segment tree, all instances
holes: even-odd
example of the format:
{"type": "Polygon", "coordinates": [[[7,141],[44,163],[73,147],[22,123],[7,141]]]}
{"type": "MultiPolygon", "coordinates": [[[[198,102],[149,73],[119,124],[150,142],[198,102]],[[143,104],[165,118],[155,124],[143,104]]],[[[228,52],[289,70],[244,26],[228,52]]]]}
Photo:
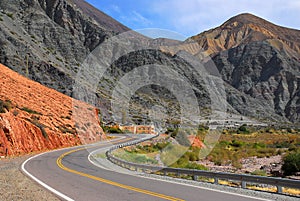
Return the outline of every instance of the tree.
{"type": "Polygon", "coordinates": [[[248,125],[244,124],[238,128],[237,132],[238,134],[242,133],[247,134],[249,133],[249,129],[248,131],[247,126],[248,125]]]}
{"type": "Polygon", "coordinates": [[[300,172],[300,152],[294,152],[289,154],[284,157],[283,162],[282,170],[286,176],[288,175],[292,175],[296,173],[296,172],[300,172]]]}

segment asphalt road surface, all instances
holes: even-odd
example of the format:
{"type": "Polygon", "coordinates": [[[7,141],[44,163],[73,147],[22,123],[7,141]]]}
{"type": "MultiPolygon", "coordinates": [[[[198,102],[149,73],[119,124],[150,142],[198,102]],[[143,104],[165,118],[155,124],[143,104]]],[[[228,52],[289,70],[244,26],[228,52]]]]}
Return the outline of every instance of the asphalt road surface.
{"type": "MultiPolygon", "coordinates": [[[[113,143],[102,143],[86,149],[81,147],[72,148],[46,153],[38,156],[27,161],[24,165],[24,169],[33,176],[40,181],[54,189],[58,192],[66,196],[65,199],[83,201],[130,201],[171,200],[212,201],[236,201],[234,200],[243,201],[261,200],[240,195],[227,193],[190,186],[182,184],[168,182],[126,174],[99,168],[95,166],[87,159],[91,151],[104,147],[110,147],[113,143]]],[[[119,141],[133,140],[130,138],[119,140],[119,141]]],[[[116,141],[115,143],[121,143],[116,141]]]]}

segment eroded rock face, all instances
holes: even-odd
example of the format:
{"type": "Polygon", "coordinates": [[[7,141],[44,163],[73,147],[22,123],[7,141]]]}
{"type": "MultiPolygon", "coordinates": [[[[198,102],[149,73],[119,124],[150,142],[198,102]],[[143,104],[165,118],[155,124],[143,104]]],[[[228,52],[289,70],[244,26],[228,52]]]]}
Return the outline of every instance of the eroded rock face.
{"type": "Polygon", "coordinates": [[[81,143],[78,137],[71,134],[59,134],[52,130],[45,128],[45,132],[47,133],[47,136],[44,136],[40,128],[33,124],[27,121],[22,118],[14,116],[12,113],[0,114],[0,134],[1,138],[0,155],[4,156],[11,155],[20,155],[28,153],[36,152],[55,149],[55,148],[66,147],[77,145],[80,145],[81,143]]]}
{"type": "Polygon", "coordinates": [[[230,19],[220,26],[192,37],[188,40],[192,40],[198,42],[201,47],[206,51],[208,55],[212,55],[216,53],[236,47],[240,45],[245,45],[254,42],[264,41],[270,44],[278,50],[283,50],[287,51],[290,56],[295,56],[300,54],[300,40],[299,36],[300,32],[299,30],[290,29],[278,26],[267,21],[254,15],[245,13],[246,14],[241,14],[230,19]]]}
{"type": "MultiPolygon", "coordinates": [[[[164,39],[158,39],[153,43],[160,44],[160,51],[146,51],[134,52],[119,58],[112,66],[119,75],[123,75],[136,67],[147,64],[169,65],[173,70],[186,77],[191,83],[202,108],[207,108],[210,102],[207,91],[197,80],[190,65],[178,58],[176,54],[186,51],[202,59],[205,55],[212,57],[219,70],[225,83],[229,113],[236,113],[263,120],[287,122],[299,122],[299,89],[300,31],[277,26],[251,14],[243,14],[232,18],[220,26],[193,37],[182,43],[164,39]]],[[[0,62],[17,72],[27,76],[31,79],[65,94],[74,97],[72,87],[78,71],[82,63],[92,50],[108,38],[129,30],[129,29],[93,7],[81,0],[1,0],[0,5],[0,62]]],[[[141,122],[147,118],[144,111],[145,106],[150,108],[154,105],[168,107],[167,102],[175,102],[174,94],[168,93],[166,89],[160,89],[156,86],[149,86],[139,90],[138,94],[133,96],[133,116],[138,116],[141,122]]],[[[99,84],[97,96],[100,108],[107,110],[107,118],[111,117],[109,92],[113,89],[115,80],[112,79],[99,84]]],[[[178,104],[172,104],[171,111],[178,111],[178,104]]],[[[170,115],[177,116],[176,112],[170,115]]],[[[142,41],[146,38],[140,36],[142,41]]],[[[145,76],[150,73],[144,72],[145,76]]]]}
{"type": "Polygon", "coordinates": [[[224,80],[232,86],[242,92],[261,102],[265,102],[273,108],[272,112],[289,120],[295,122],[299,122],[299,111],[300,107],[299,102],[299,93],[300,87],[299,83],[300,79],[300,63],[295,60],[290,58],[285,52],[281,52],[266,42],[255,42],[245,45],[239,45],[239,46],[222,52],[216,55],[213,59],[221,73],[224,80]]]}
{"type": "Polygon", "coordinates": [[[56,90],[68,95],[72,95],[72,85],[79,67],[89,53],[107,38],[129,29],[88,4],[84,1],[47,0],[28,0],[24,1],[14,0],[4,0],[0,2],[0,14],[1,18],[0,29],[0,62],[17,72],[56,90]]]}
{"type": "MultiPolygon", "coordinates": [[[[261,117],[278,121],[291,121],[295,123],[300,122],[299,115],[300,110],[299,93],[300,87],[299,83],[300,75],[300,31],[277,26],[258,17],[248,14],[243,14],[232,18],[219,27],[190,38],[188,41],[192,40],[196,41],[203,50],[206,55],[210,55],[220,72],[224,81],[239,91],[235,93],[228,93],[228,98],[229,104],[239,111],[248,116],[261,117]],[[252,112],[247,103],[252,99],[259,105],[263,104],[267,105],[266,109],[253,105],[252,112]],[[242,94],[244,101],[235,101],[239,95],[242,94]],[[267,110],[270,115],[264,114],[267,110]],[[240,108],[244,105],[245,109],[240,108]]],[[[233,89],[227,88],[227,92],[233,89]]]]}
{"type": "Polygon", "coordinates": [[[5,106],[0,115],[0,155],[4,156],[9,155],[17,155],[40,151],[48,150],[94,142],[105,139],[105,135],[100,125],[97,111],[94,107],[82,102],[75,100],[52,89],[50,89],[36,82],[30,80],[22,76],[0,64],[0,80],[1,84],[0,97],[1,103],[5,102],[5,106]]]}

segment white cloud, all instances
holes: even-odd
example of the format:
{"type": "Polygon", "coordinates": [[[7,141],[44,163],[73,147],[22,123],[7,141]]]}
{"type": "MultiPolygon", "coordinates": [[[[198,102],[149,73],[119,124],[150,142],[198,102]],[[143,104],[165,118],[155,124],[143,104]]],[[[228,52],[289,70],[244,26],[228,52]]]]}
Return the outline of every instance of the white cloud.
{"type": "Polygon", "coordinates": [[[136,11],[132,11],[131,15],[132,14],[131,20],[135,21],[136,22],[142,23],[143,25],[148,26],[152,24],[152,22],[148,19],[146,18],[142,15],[136,11]]]}
{"type": "Polygon", "coordinates": [[[111,9],[115,12],[117,13],[121,13],[120,7],[116,5],[111,5],[111,9]]]}
{"type": "Polygon", "coordinates": [[[214,27],[218,26],[230,17],[234,16],[240,13],[247,12],[252,13],[275,23],[285,26],[293,27],[299,29],[300,25],[300,1],[290,0],[285,0],[284,5],[281,0],[205,0],[189,0],[185,1],[179,0],[167,0],[161,1],[155,0],[151,6],[152,12],[154,12],[175,28],[177,32],[186,33],[191,33],[195,34],[214,27]]]}
{"type": "Polygon", "coordinates": [[[120,13],[119,18],[120,22],[132,28],[136,25],[137,25],[138,29],[151,27],[153,24],[153,22],[147,18],[142,15],[142,14],[138,12],[133,10],[134,11],[130,11],[127,13],[120,13]]]}

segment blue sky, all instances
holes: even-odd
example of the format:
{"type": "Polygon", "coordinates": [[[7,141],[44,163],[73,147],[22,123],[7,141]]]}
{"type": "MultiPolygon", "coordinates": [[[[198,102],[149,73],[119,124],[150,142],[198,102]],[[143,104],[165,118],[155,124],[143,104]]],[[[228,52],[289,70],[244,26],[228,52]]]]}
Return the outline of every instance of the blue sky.
{"type": "Polygon", "coordinates": [[[300,29],[300,0],[215,0],[86,0],[88,2],[125,25],[134,30],[154,28],[161,29],[162,36],[169,32],[163,30],[168,30],[173,32],[170,37],[181,39],[189,37],[220,25],[231,17],[244,12],[252,13],[274,23],[279,25],[297,29],[300,29]]]}

